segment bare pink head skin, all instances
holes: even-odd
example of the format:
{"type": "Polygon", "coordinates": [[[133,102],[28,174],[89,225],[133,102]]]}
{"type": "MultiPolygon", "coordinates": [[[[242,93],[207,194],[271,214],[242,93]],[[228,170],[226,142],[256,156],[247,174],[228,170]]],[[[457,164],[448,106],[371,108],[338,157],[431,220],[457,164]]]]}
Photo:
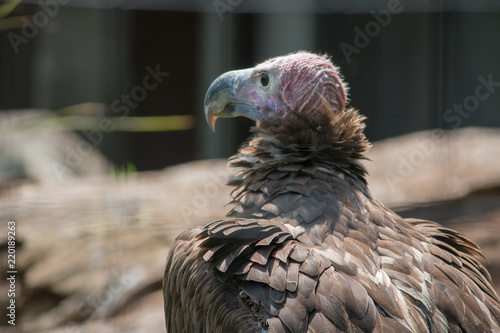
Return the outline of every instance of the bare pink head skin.
{"type": "Polygon", "coordinates": [[[346,91],[347,89],[339,75],[337,67],[326,57],[306,52],[298,52],[268,60],[252,68],[227,72],[217,78],[210,87],[205,98],[205,112],[210,125],[214,125],[216,117],[227,117],[244,116],[257,121],[261,120],[270,116],[286,116],[290,111],[301,112],[315,112],[326,100],[332,109],[342,113],[347,103],[346,91]]]}

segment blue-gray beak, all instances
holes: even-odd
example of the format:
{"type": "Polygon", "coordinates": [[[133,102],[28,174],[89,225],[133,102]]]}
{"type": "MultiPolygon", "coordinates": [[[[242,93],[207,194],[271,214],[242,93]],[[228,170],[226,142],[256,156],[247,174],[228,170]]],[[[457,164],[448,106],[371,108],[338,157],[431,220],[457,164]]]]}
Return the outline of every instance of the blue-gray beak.
{"type": "Polygon", "coordinates": [[[256,116],[255,107],[248,101],[241,97],[240,92],[242,83],[249,78],[254,68],[250,68],[248,69],[238,70],[227,72],[218,77],[210,86],[205,97],[204,106],[206,119],[211,129],[214,131],[215,122],[217,118],[222,117],[226,118],[233,117],[243,116],[257,121],[256,116]]]}

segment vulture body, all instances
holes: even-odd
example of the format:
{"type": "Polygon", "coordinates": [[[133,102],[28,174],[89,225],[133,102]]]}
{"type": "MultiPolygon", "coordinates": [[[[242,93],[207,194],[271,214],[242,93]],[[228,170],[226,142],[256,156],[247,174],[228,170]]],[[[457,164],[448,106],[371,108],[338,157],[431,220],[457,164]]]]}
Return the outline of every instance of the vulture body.
{"type": "Polygon", "coordinates": [[[256,121],[252,137],[228,162],[239,170],[229,184],[236,187],[233,192],[234,206],[225,218],[184,232],[177,238],[169,251],[164,278],[164,293],[166,324],[168,333],[188,332],[500,332],[500,301],[491,284],[490,276],[479,260],[483,257],[478,247],[463,235],[429,221],[403,219],[372,197],[365,179],[366,171],[361,162],[369,145],[363,133],[363,119],[354,108],[346,109],[346,90],[335,66],[326,57],[304,52],[299,52],[269,60],[253,68],[225,73],[212,83],[205,100],[205,113],[212,128],[217,117],[245,116],[256,121]]]}

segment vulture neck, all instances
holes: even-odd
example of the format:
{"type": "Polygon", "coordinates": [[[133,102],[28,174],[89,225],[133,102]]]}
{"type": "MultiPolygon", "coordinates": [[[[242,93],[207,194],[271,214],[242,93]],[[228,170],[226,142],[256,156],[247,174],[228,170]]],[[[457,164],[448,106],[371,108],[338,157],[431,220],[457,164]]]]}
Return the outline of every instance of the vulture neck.
{"type": "Polygon", "coordinates": [[[236,187],[232,194],[236,205],[227,216],[247,218],[283,218],[294,227],[301,225],[314,225],[316,219],[324,221],[325,214],[330,216],[332,222],[340,216],[340,211],[345,204],[349,204],[361,207],[362,202],[371,197],[367,188],[365,177],[367,173],[361,161],[370,145],[363,134],[365,118],[352,108],[341,113],[327,112],[317,112],[313,114],[293,113],[283,117],[270,117],[263,120],[252,129],[254,136],[242,146],[237,154],[230,158],[229,164],[241,170],[228,183],[236,187]],[[316,218],[323,215],[323,219],[316,218]]]}

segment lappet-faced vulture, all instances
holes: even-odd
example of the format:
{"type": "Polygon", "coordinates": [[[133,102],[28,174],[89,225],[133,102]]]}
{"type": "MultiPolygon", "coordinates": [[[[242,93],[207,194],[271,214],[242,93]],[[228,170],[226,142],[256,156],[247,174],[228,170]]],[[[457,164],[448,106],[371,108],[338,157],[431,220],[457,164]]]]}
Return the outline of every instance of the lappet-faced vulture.
{"type": "Polygon", "coordinates": [[[232,193],[234,206],[224,218],[201,227],[189,229],[176,238],[168,254],[164,279],[164,294],[166,325],[168,333],[192,332],[500,332],[500,301],[492,286],[489,274],[480,262],[483,257],[478,247],[464,235],[429,221],[402,218],[374,198],[367,186],[365,168],[361,162],[369,145],[363,133],[363,117],[354,109],[346,107],[346,88],[337,69],[327,57],[304,52],[298,52],[266,61],[253,68],[228,72],[217,78],[206,93],[205,115],[213,128],[216,117],[244,116],[256,121],[252,136],[228,162],[239,170],[229,184],[235,188],[232,193]]]}

